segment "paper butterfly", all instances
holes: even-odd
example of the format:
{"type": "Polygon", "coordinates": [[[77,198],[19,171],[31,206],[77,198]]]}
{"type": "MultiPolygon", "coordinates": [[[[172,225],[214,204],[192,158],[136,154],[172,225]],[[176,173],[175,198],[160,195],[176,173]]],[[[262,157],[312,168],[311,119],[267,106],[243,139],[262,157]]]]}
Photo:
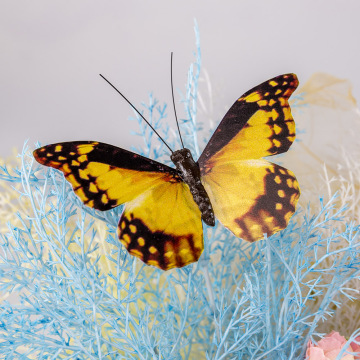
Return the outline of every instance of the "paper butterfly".
{"type": "Polygon", "coordinates": [[[59,143],[45,146],[34,151],[34,157],[41,164],[61,170],[79,197],[87,206],[104,211],[125,204],[118,226],[118,237],[129,253],[141,259],[144,263],[166,270],[176,267],[182,267],[198,260],[203,250],[203,234],[202,221],[213,227],[216,218],[236,236],[251,242],[273,234],[285,228],[294,212],[300,192],[297,180],[293,172],[261,158],[288,151],[295,138],[295,124],[287,101],[299,83],[295,74],[284,74],[267,81],[247,92],[234,103],[217,128],[197,162],[194,161],[188,148],[173,152],[171,157],[176,169],[112,145],[93,141],[79,141],[59,143]]]}

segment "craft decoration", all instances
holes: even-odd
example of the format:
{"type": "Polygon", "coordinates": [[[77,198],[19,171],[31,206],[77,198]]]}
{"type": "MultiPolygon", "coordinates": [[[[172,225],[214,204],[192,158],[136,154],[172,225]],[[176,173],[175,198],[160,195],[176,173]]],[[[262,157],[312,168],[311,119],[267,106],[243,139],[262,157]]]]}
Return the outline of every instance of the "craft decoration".
{"type": "Polygon", "coordinates": [[[269,80],[248,91],[235,102],[220,123],[197,162],[193,159],[189,150],[185,148],[172,152],[171,157],[176,169],[126,150],[108,144],[92,141],[77,141],[51,144],[35,150],[34,157],[41,164],[61,170],[79,197],[87,206],[105,211],[125,203],[118,227],[118,237],[129,253],[137,257],[147,264],[166,270],[187,265],[198,260],[203,250],[203,234],[202,221],[213,227],[215,223],[215,217],[236,236],[251,242],[273,234],[285,228],[294,212],[300,193],[298,183],[293,172],[261,158],[288,151],[295,138],[295,125],[288,102],[290,96],[299,84],[295,74],[284,74],[269,80]]]}

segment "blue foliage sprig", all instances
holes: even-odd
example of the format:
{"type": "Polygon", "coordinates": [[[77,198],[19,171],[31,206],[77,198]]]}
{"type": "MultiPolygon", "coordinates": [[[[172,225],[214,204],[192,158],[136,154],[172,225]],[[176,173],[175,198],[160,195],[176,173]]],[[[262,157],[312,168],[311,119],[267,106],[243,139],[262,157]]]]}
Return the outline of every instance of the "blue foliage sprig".
{"type": "MultiPolygon", "coordinates": [[[[0,357],[7,359],[208,359],[216,360],[235,359],[303,359],[307,340],[317,335],[316,326],[336,310],[338,293],[354,296],[346,283],[351,279],[360,278],[360,254],[359,226],[342,221],[343,208],[336,209],[333,197],[327,204],[320,200],[321,210],[315,215],[309,210],[295,214],[286,229],[263,241],[248,243],[235,237],[218,223],[214,228],[204,228],[206,248],[199,262],[186,267],[165,272],[146,266],[127,253],[117,238],[116,230],[121,208],[103,213],[88,209],[77,199],[68,183],[58,171],[37,165],[26,145],[21,155],[21,168],[10,171],[5,167],[0,167],[0,179],[9,183],[21,183],[21,198],[31,204],[28,213],[16,213],[17,220],[8,224],[8,230],[1,234],[0,253],[0,289],[3,296],[13,296],[12,301],[3,300],[0,306],[0,357]],[[346,241],[346,246],[339,247],[339,239],[346,241]]],[[[188,144],[198,131],[196,120],[196,97],[200,55],[199,44],[195,64],[190,72],[185,101],[188,117],[183,123],[188,144]]],[[[153,125],[170,142],[168,128],[161,123],[165,116],[165,107],[159,107],[156,100],[150,97],[150,103],[145,108],[153,125]]],[[[162,153],[162,144],[139,122],[141,135],[145,141],[145,149],[139,152],[157,159],[162,153]]],[[[200,145],[194,142],[193,150],[198,153],[200,145]]],[[[357,330],[349,341],[359,334],[357,330]]]]}

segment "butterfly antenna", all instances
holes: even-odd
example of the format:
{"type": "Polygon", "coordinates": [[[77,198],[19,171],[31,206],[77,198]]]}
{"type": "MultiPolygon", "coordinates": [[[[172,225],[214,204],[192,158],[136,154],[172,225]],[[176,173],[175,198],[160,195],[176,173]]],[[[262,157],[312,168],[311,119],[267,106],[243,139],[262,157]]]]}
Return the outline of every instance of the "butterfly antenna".
{"type": "Polygon", "coordinates": [[[135,107],[117,88],[101,74],[99,74],[105,81],[119,93],[127,102],[141,117],[150,127],[160,139],[166,146],[170,151],[172,154],[173,152],[173,151],[164,140],[153,127],[145,118],[135,107]]]}
{"type": "Polygon", "coordinates": [[[171,52],[171,85],[172,95],[173,105],[176,121],[181,142],[183,149],[184,147],[184,146],[180,130],[179,126],[179,122],[178,122],[176,110],[174,97],[173,86],[173,52],[171,52]]]}

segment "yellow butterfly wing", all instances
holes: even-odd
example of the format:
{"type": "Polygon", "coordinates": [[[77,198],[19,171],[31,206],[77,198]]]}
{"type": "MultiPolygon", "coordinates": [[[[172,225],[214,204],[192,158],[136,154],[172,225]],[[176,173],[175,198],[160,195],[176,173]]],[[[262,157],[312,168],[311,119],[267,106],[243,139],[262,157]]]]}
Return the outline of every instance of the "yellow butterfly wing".
{"type": "Polygon", "coordinates": [[[263,238],[264,232],[269,236],[286,227],[290,218],[294,212],[300,193],[299,186],[294,174],[291,171],[260,158],[282,153],[288,150],[295,138],[295,124],[292,117],[288,99],[299,83],[295,74],[285,74],[269,80],[249,91],[239,98],[230,109],[214,133],[198,161],[202,177],[202,182],[210,198],[216,217],[231,231],[237,236],[249,241],[255,241],[263,238]]]}
{"type": "Polygon", "coordinates": [[[47,145],[34,151],[34,157],[41,164],[61,170],[72,185],[75,192],[86,205],[104,211],[125,203],[125,209],[119,221],[118,234],[120,240],[131,254],[138,257],[147,264],[166,270],[176,267],[181,267],[198,260],[203,250],[203,238],[201,216],[200,211],[193,199],[188,186],[179,177],[177,171],[165,165],[123,149],[102,143],[89,141],[77,141],[47,145]]]}
{"type": "Polygon", "coordinates": [[[61,170],[72,185],[75,192],[87,206],[100,210],[108,210],[131,200],[150,188],[166,181],[170,181],[174,178],[178,178],[176,171],[165,165],[126,150],[110,145],[98,142],[88,141],[76,141],[47,145],[34,151],[34,157],[41,164],[61,170]]]}
{"type": "Polygon", "coordinates": [[[203,250],[203,236],[200,210],[194,201],[188,186],[183,182],[167,182],[152,188],[126,204],[118,226],[118,235],[120,240],[130,253],[149,265],[155,266],[165,270],[182,267],[198,260],[203,250]]]}
{"type": "Polygon", "coordinates": [[[203,177],[202,181],[211,201],[216,216],[222,223],[226,227],[238,237],[251,241],[262,239],[265,233],[269,236],[286,227],[290,218],[294,213],[299,194],[299,187],[294,174],[285,168],[262,159],[229,162],[215,166],[212,171],[203,177]]]}

